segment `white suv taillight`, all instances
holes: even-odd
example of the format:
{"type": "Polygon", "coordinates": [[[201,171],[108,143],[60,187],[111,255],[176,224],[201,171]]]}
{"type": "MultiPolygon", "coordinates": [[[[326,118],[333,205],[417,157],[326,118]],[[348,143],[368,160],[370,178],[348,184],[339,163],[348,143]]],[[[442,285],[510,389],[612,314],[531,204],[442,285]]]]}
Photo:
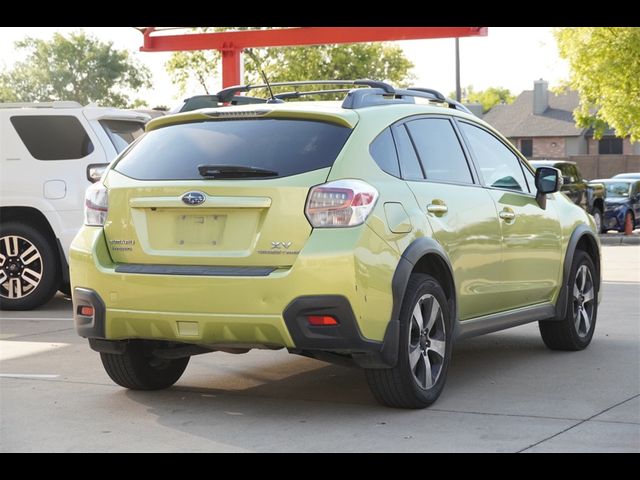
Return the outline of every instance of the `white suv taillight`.
{"type": "Polygon", "coordinates": [[[103,226],[105,222],[108,210],[108,196],[106,187],[100,181],[92,185],[87,189],[85,194],[84,223],[89,226],[103,226]]]}
{"type": "Polygon", "coordinates": [[[309,222],[314,228],[331,227],[345,227],[356,226],[364,223],[371,212],[378,197],[378,192],[374,187],[362,181],[349,179],[335,181],[314,187],[310,191],[305,208],[305,214],[309,222]]]}

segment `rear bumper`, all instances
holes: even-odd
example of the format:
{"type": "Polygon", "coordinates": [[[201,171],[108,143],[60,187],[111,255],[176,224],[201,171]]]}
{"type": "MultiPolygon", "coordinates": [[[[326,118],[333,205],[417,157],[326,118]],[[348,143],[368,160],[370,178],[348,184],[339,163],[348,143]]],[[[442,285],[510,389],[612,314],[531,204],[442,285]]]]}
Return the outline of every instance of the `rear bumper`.
{"type": "MultiPolygon", "coordinates": [[[[293,345],[286,345],[292,352],[321,359],[335,360],[341,356],[347,356],[363,367],[379,367],[393,366],[395,362],[395,351],[392,346],[397,342],[397,322],[390,322],[383,341],[373,341],[362,336],[349,301],[345,297],[334,295],[299,297],[289,304],[283,314],[285,324],[293,345]],[[337,326],[309,326],[307,319],[307,315],[330,315],[338,321],[337,326]]],[[[93,348],[98,351],[123,353],[125,344],[120,340],[106,341],[106,307],[100,296],[92,290],[76,287],[73,292],[75,326],[80,336],[90,339],[93,348]],[[84,306],[91,306],[95,315],[91,317],[80,315],[80,308],[84,306]]],[[[205,332],[209,329],[209,322],[200,320],[200,322],[189,321],[192,335],[202,325],[205,332]]],[[[160,325],[154,321],[155,328],[171,329],[171,320],[160,325]]],[[[260,345],[278,347],[278,343],[264,342],[260,345]]],[[[178,335],[181,335],[181,323],[178,319],[178,335]]],[[[152,333],[143,338],[159,338],[152,333]]],[[[144,325],[145,319],[138,322],[144,325]]]]}
{"type": "Polygon", "coordinates": [[[74,311],[82,304],[92,305],[96,311],[103,310],[101,325],[92,325],[76,315],[77,332],[83,337],[122,340],[137,338],[176,341],[194,344],[281,347],[303,351],[322,350],[340,353],[379,352],[391,317],[392,302],[391,283],[398,255],[366,226],[361,229],[344,229],[330,237],[324,232],[314,233],[292,267],[274,270],[267,275],[241,276],[147,274],[122,272],[111,260],[101,228],[84,227],[73,242],[70,252],[74,311]],[[298,322],[299,314],[309,308],[340,308],[340,328],[323,327],[324,333],[301,329],[298,322]],[[388,261],[371,262],[372,258],[382,258],[388,261]]]}

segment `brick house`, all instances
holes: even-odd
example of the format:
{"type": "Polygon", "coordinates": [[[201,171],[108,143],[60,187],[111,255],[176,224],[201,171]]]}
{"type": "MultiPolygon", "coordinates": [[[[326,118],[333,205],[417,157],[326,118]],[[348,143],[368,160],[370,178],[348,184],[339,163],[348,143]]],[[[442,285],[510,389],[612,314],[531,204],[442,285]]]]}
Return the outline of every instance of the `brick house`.
{"type": "Polygon", "coordinates": [[[573,111],[579,104],[578,92],[570,91],[557,95],[548,91],[548,82],[538,79],[534,84],[534,89],[523,91],[510,105],[497,105],[484,115],[483,119],[496,128],[504,135],[529,159],[565,159],[575,156],[607,155],[613,157],[617,155],[640,155],[640,142],[632,144],[628,138],[615,138],[613,130],[607,130],[600,140],[593,139],[593,130],[577,128],[573,116],[573,111]]]}

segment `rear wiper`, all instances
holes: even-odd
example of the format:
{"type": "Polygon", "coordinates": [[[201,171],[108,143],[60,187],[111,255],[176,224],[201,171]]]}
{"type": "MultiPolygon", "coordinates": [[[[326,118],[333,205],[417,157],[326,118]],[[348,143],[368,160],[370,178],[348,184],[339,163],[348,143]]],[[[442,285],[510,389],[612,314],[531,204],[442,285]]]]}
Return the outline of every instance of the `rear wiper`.
{"type": "Polygon", "coordinates": [[[278,176],[278,172],[261,168],[248,166],[228,165],[199,165],[198,168],[199,174],[203,177],[213,179],[236,178],[267,177],[278,176]]]}

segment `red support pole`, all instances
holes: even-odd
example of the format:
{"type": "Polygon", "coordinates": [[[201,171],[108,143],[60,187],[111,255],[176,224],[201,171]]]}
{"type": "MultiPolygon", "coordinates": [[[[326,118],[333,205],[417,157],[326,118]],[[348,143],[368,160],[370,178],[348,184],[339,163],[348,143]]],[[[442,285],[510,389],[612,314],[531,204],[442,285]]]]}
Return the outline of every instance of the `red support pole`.
{"type": "Polygon", "coordinates": [[[221,50],[222,60],[222,87],[224,88],[242,84],[242,60],[241,49],[237,48],[229,48],[227,49],[221,50]]]}
{"type": "Polygon", "coordinates": [[[381,41],[476,36],[487,36],[487,27],[300,27],[269,30],[254,30],[196,33],[172,35],[151,35],[159,31],[156,27],[147,27],[143,32],[143,45],[140,50],[149,52],[158,51],[188,51],[208,49],[215,49],[220,51],[222,55],[223,87],[242,84],[242,64],[241,53],[244,48],[257,47],[273,47],[381,41]]]}

